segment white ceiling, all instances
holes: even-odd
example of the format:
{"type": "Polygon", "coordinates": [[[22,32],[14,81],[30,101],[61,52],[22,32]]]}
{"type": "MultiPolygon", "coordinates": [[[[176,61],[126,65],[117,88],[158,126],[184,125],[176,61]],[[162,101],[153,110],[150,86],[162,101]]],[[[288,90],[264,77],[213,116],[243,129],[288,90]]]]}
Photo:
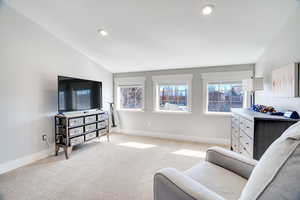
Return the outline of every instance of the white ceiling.
{"type": "Polygon", "coordinates": [[[256,62],[263,51],[283,25],[289,15],[297,6],[297,0],[62,0],[6,0],[8,4],[70,45],[88,56],[112,72],[121,72],[175,68],[250,63],[256,62]],[[212,4],[216,5],[214,14],[209,17],[201,15],[201,8],[206,4],[212,4]],[[96,33],[99,28],[106,29],[110,34],[106,37],[101,37],[96,33]]]}

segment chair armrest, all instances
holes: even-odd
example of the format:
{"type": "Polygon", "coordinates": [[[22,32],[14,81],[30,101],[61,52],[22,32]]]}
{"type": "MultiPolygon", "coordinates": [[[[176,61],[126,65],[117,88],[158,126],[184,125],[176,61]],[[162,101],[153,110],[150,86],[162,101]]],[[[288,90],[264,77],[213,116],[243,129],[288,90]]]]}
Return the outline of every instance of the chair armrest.
{"type": "Polygon", "coordinates": [[[153,185],[154,193],[154,200],[223,200],[225,199],[194,180],[183,173],[175,169],[171,168],[166,168],[161,170],[160,170],[155,174],[154,179],[154,187],[153,185]]]}
{"type": "Polygon", "coordinates": [[[250,176],[253,170],[257,163],[257,161],[253,159],[248,158],[237,153],[232,151],[230,151],[220,147],[213,147],[208,149],[206,155],[206,159],[207,161],[224,168],[233,172],[247,179],[249,179],[250,176]]]}

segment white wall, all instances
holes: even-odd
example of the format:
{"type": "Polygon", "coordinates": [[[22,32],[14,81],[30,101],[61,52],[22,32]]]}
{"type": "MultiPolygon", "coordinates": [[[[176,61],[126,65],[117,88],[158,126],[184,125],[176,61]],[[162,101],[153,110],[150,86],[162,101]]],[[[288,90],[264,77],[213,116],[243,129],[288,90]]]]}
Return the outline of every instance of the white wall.
{"type": "Polygon", "coordinates": [[[285,25],[283,26],[281,30],[274,39],[272,43],[266,49],[264,53],[260,58],[256,65],[256,76],[260,77],[260,76],[264,77],[265,86],[265,90],[261,92],[256,92],[256,103],[261,104],[274,106],[278,108],[297,110],[300,114],[300,98],[280,98],[272,96],[272,87],[271,83],[272,75],[272,70],[295,62],[300,62],[300,5],[289,18],[285,25]]]}
{"type": "Polygon", "coordinates": [[[65,75],[101,81],[103,82],[103,103],[106,108],[108,101],[112,101],[112,73],[106,70],[50,34],[42,28],[10,8],[0,1],[0,108],[0,133],[1,137],[0,144],[0,164],[39,152],[48,148],[46,144],[42,141],[42,134],[46,133],[53,143],[54,136],[54,116],[57,112],[57,75],[65,75]]]}
{"type": "Polygon", "coordinates": [[[141,76],[145,76],[146,78],[145,91],[146,89],[145,98],[145,112],[123,111],[118,111],[119,127],[121,132],[131,134],[155,136],[167,138],[188,139],[186,140],[219,143],[228,143],[230,134],[230,116],[218,115],[210,115],[204,114],[204,110],[203,81],[200,74],[211,72],[240,71],[250,71],[254,69],[254,65],[251,64],[247,65],[224,66],[216,67],[205,67],[185,69],[169,70],[163,70],[143,72],[127,73],[115,73],[113,78],[141,76]],[[164,75],[177,74],[193,74],[192,87],[192,114],[174,113],[157,113],[153,112],[153,97],[152,76],[159,75],[164,75]]]}

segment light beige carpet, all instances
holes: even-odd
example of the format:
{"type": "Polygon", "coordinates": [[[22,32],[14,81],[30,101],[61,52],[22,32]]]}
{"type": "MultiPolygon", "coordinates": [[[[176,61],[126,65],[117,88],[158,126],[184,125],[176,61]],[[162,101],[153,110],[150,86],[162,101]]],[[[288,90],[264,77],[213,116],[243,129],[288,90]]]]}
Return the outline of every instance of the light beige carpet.
{"type": "Polygon", "coordinates": [[[74,149],[69,160],[65,160],[63,153],[56,157],[54,156],[4,174],[0,175],[0,199],[3,200],[153,200],[153,195],[152,187],[153,181],[153,175],[158,169],[166,167],[172,167],[182,170],[188,169],[195,164],[204,160],[205,150],[211,145],[207,145],[196,143],[181,142],[143,137],[130,136],[115,134],[111,134],[111,143],[107,143],[104,138],[101,142],[94,141],[88,144],[82,145],[74,149]]]}

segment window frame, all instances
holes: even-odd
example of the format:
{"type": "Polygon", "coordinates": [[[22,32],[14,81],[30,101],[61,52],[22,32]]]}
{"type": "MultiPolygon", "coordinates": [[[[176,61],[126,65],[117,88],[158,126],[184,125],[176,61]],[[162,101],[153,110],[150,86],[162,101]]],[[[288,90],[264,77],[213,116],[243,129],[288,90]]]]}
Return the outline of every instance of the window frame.
{"type": "MultiPolygon", "coordinates": [[[[240,83],[242,87],[243,85],[242,79],[241,81],[207,81],[205,85],[206,85],[206,95],[205,113],[207,114],[216,115],[220,114],[221,115],[231,115],[231,113],[230,111],[228,112],[209,111],[208,109],[209,101],[209,95],[208,86],[211,84],[216,84],[220,85],[225,84],[235,84],[240,83]]],[[[247,93],[244,89],[243,92],[244,92],[243,99],[243,104],[242,108],[246,108],[247,102],[247,93]]]]}
{"type": "Polygon", "coordinates": [[[145,108],[145,77],[127,77],[125,78],[119,78],[115,79],[115,92],[116,110],[119,111],[127,111],[140,112],[144,112],[145,108]],[[134,88],[132,87],[142,88],[142,107],[140,108],[121,108],[121,88],[134,88]]]}
{"type": "Polygon", "coordinates": [[[183,74],[179,75],[170,75],[154,76],[152,77],[153,85],[153,112],[158,113],[173,113],[180,114],[180,113],[184,114],[191,113],[192,111],[192,81],[193,75],[191,74],[183,74]],[[161,110],[159,104],[160,106],[160,86],[167,86],[167,85],[171,86],[180,85],[187,85],[187,111],[169,110],[161,110]]]}
{"type": "MultiPolygon", "coordinates": [[[[244,79],[247,79],[253,76],[253,71],[233,71],[231,72],[220,72],[206,73],[202,74],[203,84],[203,113],[207,115],[232,116],[232,112],[216,112],[208,111],[208,97],[209,99],[208,90],[208,84],[217,83],[221,84],[224,83],[234,83],[241,82],[241,85],[244,79]]],[[[249,107],[250,103],[250,93],[244,90],[243,107],[244,108],[245,108],[249,107]]]]}

